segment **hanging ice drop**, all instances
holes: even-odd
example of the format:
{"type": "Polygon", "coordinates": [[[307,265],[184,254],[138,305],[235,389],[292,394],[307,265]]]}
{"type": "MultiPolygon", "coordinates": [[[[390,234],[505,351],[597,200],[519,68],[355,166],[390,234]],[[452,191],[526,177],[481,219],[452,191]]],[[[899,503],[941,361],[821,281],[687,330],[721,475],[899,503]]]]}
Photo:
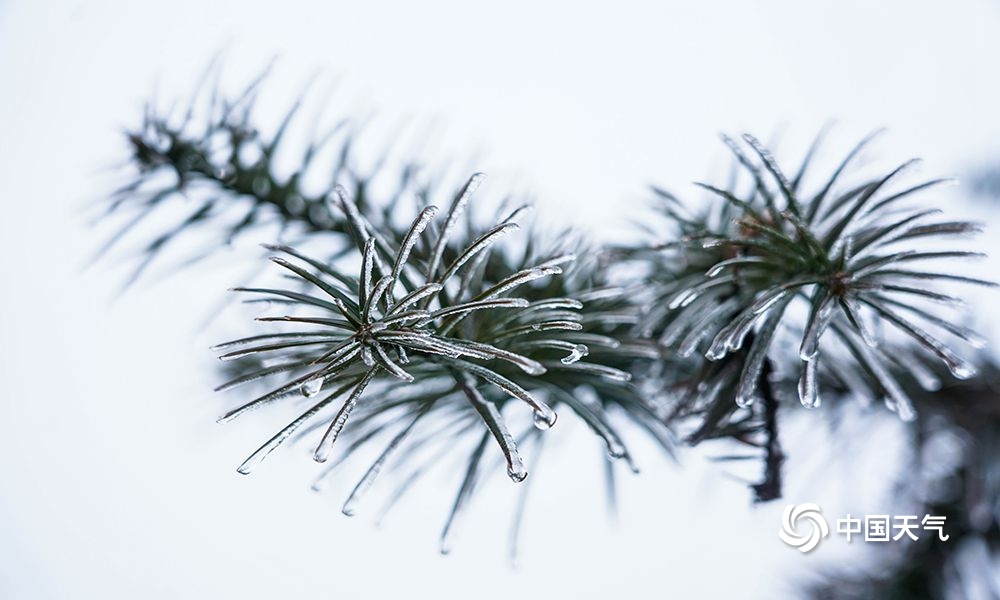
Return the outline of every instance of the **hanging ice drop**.
{"type": "Polygon", "coordinates": [[[507,473],[509,478],[516,483],[519,483],[525,480],[528,475],[527,471],[522,463],[519,461],[507,468],[507,473]]]}
{"type": "Polygon", "coordinates": [[[548,430],[555,424],[557,416],[555,412],[549,411],[545,411],[535,410],[533,416],[533,422],[535,427],[540,430],[548,430]]]}
{"type": "Polygon", "coordinates": [[[803,368],[798,385],[798,391],[800,399],[802,405],[808,408],[817,408],[821,403],[818,391],[817,373],[819,361],[818,356],[814,356],[811,361],[803,361],[803,368]]]}
{"type": "Polygon", "coordinates": [[[300,390],[303,396],[309,398],[314,397],[320,393],[324,384],[325,377],[321,375],[308,380],[301,385],[300,390]]]}

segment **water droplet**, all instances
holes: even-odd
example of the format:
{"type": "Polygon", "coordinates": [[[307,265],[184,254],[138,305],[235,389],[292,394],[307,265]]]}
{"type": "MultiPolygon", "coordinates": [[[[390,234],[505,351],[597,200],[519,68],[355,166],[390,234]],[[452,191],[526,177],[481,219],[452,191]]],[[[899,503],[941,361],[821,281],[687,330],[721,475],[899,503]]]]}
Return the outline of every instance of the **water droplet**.
{"type": "Polygon", "coordinates": [[[738,406],[742,408],[746,408],[752,405],[755,399],[755,395],[752,390],[748,394],[743,390],[738,390],[735,397],[735,401],[738,406]]]}
{"type": "Polygon", "coordinates": [[[556,423],[557,417],[556,413],[550,410],[548,411],[536,410],[533,415],[533,422],[535,427],[540,430],[548,430],[556,423]]]}
{"type": "Polygon", "coordinates": [[[949,370],[955,378],[963,380],[969,379],[976,376],[977,370],[973,365],[959,358],[953,358],[947,361],[947,366],[949,370]]]}
{"type": "Polygon", "coordinates": [[[518,483],[523,482],[529,474],[522,464],[519,463],[514,466],[508,467],[507,472],[508,476],[513,482],[518,483]]]}
{"type": "Polygon", "coordinates": [[[610,438],[607,442],[607,452],[610,459],[617,460],[626,456],[627,452],[626,448],[618,441],[610,438]]]}
{"type": "Polygon", "coordinates": [[[912,404],[908,400],[905,402],[901,402],[896,405],[898,416],[905,422],[912,422],[917,416],[912,404]]]}
{"type": "Polygon", "coordinates": [[[303,396],[310,398],[319,394],[325,382],[325,377],[321,375],[308,380],[301,385],[300,390],[303,396]]]}

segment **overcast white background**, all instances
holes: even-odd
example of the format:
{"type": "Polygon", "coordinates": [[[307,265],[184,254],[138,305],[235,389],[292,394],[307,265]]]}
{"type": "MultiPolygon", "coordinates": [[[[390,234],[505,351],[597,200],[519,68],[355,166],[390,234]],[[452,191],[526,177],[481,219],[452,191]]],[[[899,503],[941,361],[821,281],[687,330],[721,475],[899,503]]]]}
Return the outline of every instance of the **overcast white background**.
{"type": "MultiPolygon", "coordinates": [[[[788,593],[794,578],[833,563],[863,564],[872,549],[833,543],[806,558],[781,544],[776,535],[783,502],[751,508],[747,489],[689,452],[681,470],[645,448],[642,476],[625,481],[618,524],[606,520],[596,448],[584,428],[561,422],[555,450],[537,470],[519,568],[505,560],[510,497],[504,488],[479,498],[450,557],[437,554],[437,537],[457,482],[417,492],[378,530],[365,512],[351,520],[338,513],[342,495],[319,495],[308,490],[312,470],[304,448],[287,449],[251,477],[238,476],[234,468],[275,423],[214,424],[223,404],[210,391],[218,378],[207,346],[218,339],[198,330],[208,308],[234,280],[205,269],[139,287],[112,303],[123,273],[101,266],[82,268],[100,240],[79,209],[108,191],[98,169],[125,156],[120,129],[135,123],[155,84],[164,99],[185,95],[212,56],[225,48],[227,78],[239,82],[277,56],[275,82],[264,89],[278,103],[294,99],[307,77],[318,71],[342,81],[337,99],[357,112],[438,125],[443,152],[474,154],[496,190],[512,184],[534,191],[543,221],[570,220],[603,235],[640,206],[647,182],[685,191],[689,182],[716,173],[724,158],[716,133],[752,130],[765,138],[780,128],[793,149],[831,117],[842,123],[833,139],[844,150],[858,133],[889,126],[877,149],[892,160],[923,156],[929,174],[960,173],[998,149],[1000,4],[992,1],[939,2],[507,2],[500,5],[436,2],[57,2],[0,0],[0,454],[0,598],[109,598],[478,597],[775,597],[788,593]]],[[[898,427],[891,419],[872,418],[853,461],[831,461],[805,450],[828,435],[813,416],[791,434],[787,503],[818,502],[827,514],[885,513],[898,427]]]]}

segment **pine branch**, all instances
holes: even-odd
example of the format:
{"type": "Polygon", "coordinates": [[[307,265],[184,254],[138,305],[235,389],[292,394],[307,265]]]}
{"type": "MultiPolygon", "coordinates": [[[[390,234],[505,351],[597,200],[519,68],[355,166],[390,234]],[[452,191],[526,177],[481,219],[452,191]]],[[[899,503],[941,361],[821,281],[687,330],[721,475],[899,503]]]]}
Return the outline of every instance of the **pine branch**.
{"type": "Polygon", "coordinates": [[[230,377],[219,389],[269,385],[223,417],[226,421],[268,405],[303,403],[306,410],[261,446],[238,469],[247,474],[286,440],[315,437],[314,458],[326,464],[317,489],[364,447],[380,450],[342,507],[353,515],[384,472],[395,473],[394,488],[382,514],[456,448],[463,448],[456,495],[441,538],[444,552],[493,461],[503,463],[511,480],[524,481],[531,463],[520,455],[526,443],[538,450],[557,413],[576,415],[592,430],[609,457],[637,469],[627,442],[627,422],[646,431],[668,453],[674,452],[674,430],[685,430],[690,444],[723,439],[751,447],[763,461],[764,479],[753,487],[758,501],[780,498],[784,455],[781,447],[779,399],[794,387],[802,405],[815,409],[826,399],[880,397],[905,420],[917,419],[924,392],[941,386],[935,360],[958,380],[973,378],[977,370],[953,348],[983,342],[940,304],[959,304],[940,284],[994,285],[932,265],[979,256],[951,244],[981,228],[974,223],[936,219],[937,211],[908,206],[911,198],[944,180],[899,185],[912,161],[876,178],[847,184],[866,137],[810,192],[806,188],[819,139],[791,178],[756,138],[723,139],[734,156],[734,178],[726,188],[699,183],[712,199],[702,212],[692,213],[682,201],[664,190],[654,189],[665,224],[653,245],[604,248],[579,243],[572,232],[555,237],[530,227],[516,250],[500,241],[517,230],[526,206],[488,218],[469,209],[483,176],[475,175],[438,209],[431,203],[442,191],[415,160],[385,171],[386,157],[364,175],[355,166],[355,130],[348,119],[308,143],[289,176],[280,176],[274,156],[287,150],[288,129],[297,122],[300,99],[272,134],[262,133],[252,113],[261,79],[230,100],[213,90],[202,114],[192,106],[179,116],[148,109],[141,127],[128,134],[134,178],[112,195],[107,214],[127,213],[125,223],[104,247],[109,249],[164,204],[193,204],[188,216],[160,231],[144,248],[132,282],[168,247],[190,232],[215,229],[218,248],[270,225],[292,240],[267,246],[287,278],[281,286],[247,286],[238,290],[283,310],[258,319],[268,328],[218,346],[230,377]],[[331,173],[328,187],[311,192],[302,183],[315,168],[331,173]],[[376,176],[393,182],[383,195],[371,193],[376,176]],[[318,160],[329,143],[337,146],[332,165],[318,160]],[[931,251],[924,245],[940,240],[945,249],[931,251]],[[790,356],[781,351],[791,342],[799,351],[790,356]]]}
{"type": "Polygon", "coordinates": [[[279,180],[273,163],[302,102],[296,103],[273,135],[265,137],[254,124],[252,110],[260,82],[256,81],[232,101],[213,92],[205,120],[199,121],[193,108],[178,125],[172,114],[158,117],[148,110],[142,129],[129,135],[136,178],[113,195],[109,212],[130,211],[136,216],[113,238],[112,244],[164,202],[186,202],[196,191],[208,199],[201,215],[171,227],[147,247],[133,280],[169,242],[189,231],[221,226],[220,246],[270,220],[303,241],[322,240],[319,256],[284,245],[269,245],[273,262],[291,276],[291,285],[236,288],[283,311],[257,320],[276,328],[220,344],[228,379],[218,390],[270,384],[222,417],[224,422],[272,404],[307,403],[303,413],[278,431],[238,467],[248,474],[285,441],[318,435],[314,458],[328,465],[314,487],[322,488],[338,466],[372,443],[384,446],[344,504],[344,512],[352,515],[382,473],[395,470],[401,483],[386,510],[437,463],[435,456],[481,435],[500,452],[476,442],[446,532],[464,509],[486,467],[482,460],[501,456],[510,479],[521,482],[528,474],[518,440],[532,440],[539,434],[514,435],[508,420],[517,418],[517,404],[527,404],[539,432],[554,425],[556,408],[577,415],[595,434],[611,460],[622,460],[636,470],[620,417],[647,431],[670,454],[674,436],[664,423],[658,400],[631,381],[635,365],[653,363],[661,356],[654,343],[633,332],[640,304],[633,290],[611,284],[595,249],[582,246],[569,231],[548,243],[549,235],[531,229],[521,252],[502,249],[498,241],[517,230],[525,205],[487,225],[469,209],[483,176],[473,176],[440,212],[428,203],[433,188],[414,183],[421,167],[406,161],[390,194],[375,199],[368,191],[370,179],[354,172],[350,136],[342,143],[331,181],[349,183],[309,196],[300,185],[306,174],[324,141],[310,143],[292,176],[279,180]],[[235,224],[225,224],[222,214],[235,208],[243,212],[235,224]],[[409,212],[417,215],[404,226],[398,225],[409,212]]]}
{"type": "Polygon", "coordinates": [[[855,397],[879,396],[906,421],[916,416],[905,381],[927,369],[900,364],[900,358],[916,353],[919,364],[939,359],[957,379],[973,378],[976,369],[951,348],[955,342],[977,346],[983,340],[932,305],[959,301],[935,289],[941,282],[993,286],[992,282],[941,271],[930,266],[941,261],[976,258],[980,254],[962,250],[924,251],[920,245],[936,238],[950,240],[980,231],[976,223],[932,220],[940,211],[905,207],[911,196],[945,181],[933,180],[901,188],[893,186],[913,160],[881,176],[841,189],[854,159],[871,138],[860,142],[813,193],[802,189],[818,141],[792,179],[787,178],[772,154],[749,134],[739,142],[724,137],[742,178],[736,177],[726,189],[699,183],[713,200],[705,211],[694,215],[671,193],[653,188],[673,236],[655,246],[618,248],[618,256],[642,264],[657,292],[643,319],[646,331],[687,364],[677,369],[688,390],[679,396],[672,413],[674,421],[696,420],[697,426],[688,441],[728,438],[763,449],[767,475],[756,491],[777,498],[781,456],[773,413],[776,402],[763,373],[774,363],[782,377],[797,369],[795,385],[802,406],[819,407],[824,381],[831,392],[847,389],[855,397]],[[765,393],[769,399],[761,415],[744,411],[765,393]],[[796,336],[799,356],[791,357],[779,350],[796,336]],[[875,321],[889,326],[890,331],[875,331],[875,321]]]}

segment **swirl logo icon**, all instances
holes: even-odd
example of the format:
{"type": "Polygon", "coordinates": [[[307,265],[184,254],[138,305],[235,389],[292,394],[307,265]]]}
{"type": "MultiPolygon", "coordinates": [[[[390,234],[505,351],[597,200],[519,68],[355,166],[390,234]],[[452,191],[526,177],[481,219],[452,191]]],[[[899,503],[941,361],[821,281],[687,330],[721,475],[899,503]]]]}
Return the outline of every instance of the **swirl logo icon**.
{"type": "Polygon", "coordinates": [[[829,532],[828,525],[821,513],[820,507],[812,502],[799,505],[788,505],[783,512],[781,527],[779,531],[779,536],[784,543],[799,549],[802,553],[807,553],[815,548],[823,537],[827,536],[829,532]],[[807,521],[812,525],[808,535],[800,535],[796,527],[799,521],[807,521]]]}

